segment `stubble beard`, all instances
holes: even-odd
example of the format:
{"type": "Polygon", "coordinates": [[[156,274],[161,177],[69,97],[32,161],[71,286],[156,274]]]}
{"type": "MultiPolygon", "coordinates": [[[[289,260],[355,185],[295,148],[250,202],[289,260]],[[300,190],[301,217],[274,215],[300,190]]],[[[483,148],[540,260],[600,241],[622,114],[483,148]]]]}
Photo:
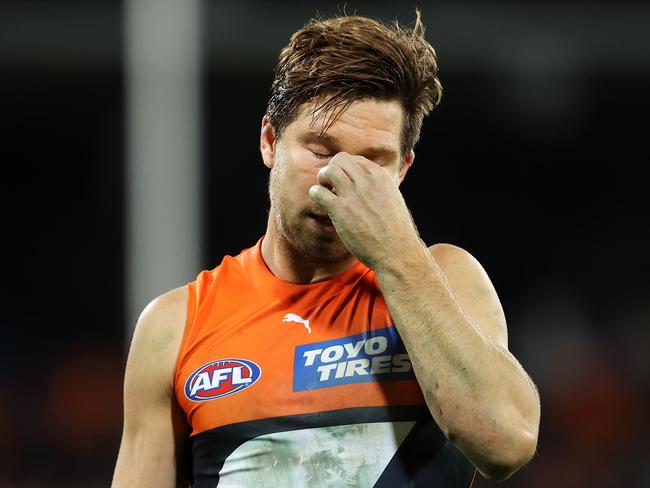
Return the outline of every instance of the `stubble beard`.
{"type": "Polygon", "coordinates": [[[350,253],[343,244],[338,235],[330,235],[318,232],[308,223],[309,213],[314,209],[304,208],[298,210],[292,209],[292,203],[290,197],[285,189],[288,183],[282,161],[271,169],[269,179],[270,212],[279,237],[285,244],[290,252],[295,253],[302,257],[321,263],[334,263],[343,261],[350,257],[350,253]]]}

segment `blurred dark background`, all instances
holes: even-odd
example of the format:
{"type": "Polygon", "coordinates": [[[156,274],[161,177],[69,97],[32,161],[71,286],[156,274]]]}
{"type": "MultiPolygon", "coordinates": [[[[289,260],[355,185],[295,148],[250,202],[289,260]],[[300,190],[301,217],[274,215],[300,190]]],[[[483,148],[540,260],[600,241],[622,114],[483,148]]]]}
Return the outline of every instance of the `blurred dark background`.
{"type": "MultiPolygon", "coordinates": [[[[502,486],[517,487],[649,487],[650,323],[650,273],[647,179],[650,96],[650,6],[643,2],[527,2],[347,2],[345,12],[412,23],[415,5],[422,9],[428,39],[438,51],[444,103],[425,122],[415,164],[401,188],[425,242],[452,242],[469,250],[484,264],[500,295],[509,321],[510,347],[538,385],[542,400],[542,423],[537,458],[502,486]]],[[[134,317],[129,302],[139,309],[147,303],[129,298],[129,163],[127,3],[96,0],[29,1],[0,2],[0,110],[3,234],[2,320],[0,387],[0,487],[103,486],[109,485],[121,435],[123,363],[134,317]]],[[[292,32],[314,15],[341,12],[342,2],[249,2],[204,2],[201,15],[199,105],[200,230],[196,266],[182,271],[177,282],[159,281],[149,297],[190,280],[201,268],[217,266],[224,254],[235,254],[264,234],[267,208],[267,172],[258,154],[258,135],[277,56],[292,32]]],[[[139,1],[145,12],[157,2],[139,1]]],[[[493,486],[482,479],[475,486],[493,486]]],[[[171,214],[167,226],[177,225],[171,214]]]]}

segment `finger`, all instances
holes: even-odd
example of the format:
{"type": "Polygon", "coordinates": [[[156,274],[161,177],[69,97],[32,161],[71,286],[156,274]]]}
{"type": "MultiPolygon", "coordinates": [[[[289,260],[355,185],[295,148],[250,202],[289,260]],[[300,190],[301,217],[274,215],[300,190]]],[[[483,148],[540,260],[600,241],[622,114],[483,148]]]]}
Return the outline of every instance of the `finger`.
{"type": "Polygon", "coordinates": [[[376,162],[364,157],[360,156],[354,159],[356,169],[359,174],[367,175],[371,174],[379,168],[379,166],[376,162]]]}
{"type": "Polygon", "coordinates": [[[351,181],[355,184],[363,177],[365,172],[360,164],[358,160],[359,158],[366,159],[359,156],[352,156],[345,152],[339,152],[330,160],[329,164],[334,164],[340,167],[351,181]]]}
{"type": "Polygon", "coordinates": [[[354,188],[354,184],[338,163],[333,163],[331,160],[328,165],[323,167],[318,173],[317,178],[320,185],[333,187],[335,193],[339,195],[348,193],[354,188]]]}
{"type": "Polygon", "coordinates": [[[309,190],[309,198],[320,206],[330,214],[331,214],[334,209],[336,199],[336,195],[326,188],[320,185],[312,185],[309,190]]]}
{"type": "Polygon", "coordinates": [[[377,178],[384,178],[388,177],[395,182],[395,176],[388,167],[379,164],[367,158],[359,156],[354,158],[354,167],[360,176],[355,176],[356,187],[358,191],[362,191],[366,183],[370,182],[373,185],[377,178]]]}

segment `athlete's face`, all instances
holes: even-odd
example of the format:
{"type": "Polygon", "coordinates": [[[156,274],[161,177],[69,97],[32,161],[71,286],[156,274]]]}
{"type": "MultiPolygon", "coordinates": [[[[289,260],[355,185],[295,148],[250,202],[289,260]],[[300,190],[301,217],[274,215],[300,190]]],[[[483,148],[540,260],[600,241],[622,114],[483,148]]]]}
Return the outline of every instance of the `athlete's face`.
{"type": "Polygon", "coordinates": [[[262,122],[260,147],[265,165],[271,169],[269,182],[271,225],[275,226],[278,235],[297,251],[309,258],[322,262],[337,262],[349,258],[350,254],[337,235],[324,210],[311,201],[308,195],[309,188],[317,183],[317,173],[336,153],[345,151],[353,155],[363,156],[388,170],[400,184],[413,159],[412,151],[402,162],[400,139],[403,119],[403,111],[399,102],[368,99],[353,103],[342,113],[325,133],[321,135],[323,118],[312,118],[313,104],[302,105],[296,118],[285,130],[279,139],[275,138],[274,132],[266,116],[262,122]]]}

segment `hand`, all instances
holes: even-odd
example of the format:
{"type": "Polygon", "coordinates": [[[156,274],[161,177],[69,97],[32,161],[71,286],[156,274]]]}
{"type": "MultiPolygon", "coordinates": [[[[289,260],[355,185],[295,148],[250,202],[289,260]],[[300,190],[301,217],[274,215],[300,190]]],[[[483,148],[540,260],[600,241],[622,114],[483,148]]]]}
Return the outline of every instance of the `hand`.
{"type": "Polygon", "coordinates": [[[393,176],[388,170],[361,156],[354,156],[344,152],[339,152],[331,159],[328,165],[322,168],[317,175],[319,184],[311,187],[309,191],[310,198],[328,213],[343,244],[357,259],[373,269],[392,257],[398,257],[404,249],[414,245],[422,245],[410,214],[393,176]]]}

